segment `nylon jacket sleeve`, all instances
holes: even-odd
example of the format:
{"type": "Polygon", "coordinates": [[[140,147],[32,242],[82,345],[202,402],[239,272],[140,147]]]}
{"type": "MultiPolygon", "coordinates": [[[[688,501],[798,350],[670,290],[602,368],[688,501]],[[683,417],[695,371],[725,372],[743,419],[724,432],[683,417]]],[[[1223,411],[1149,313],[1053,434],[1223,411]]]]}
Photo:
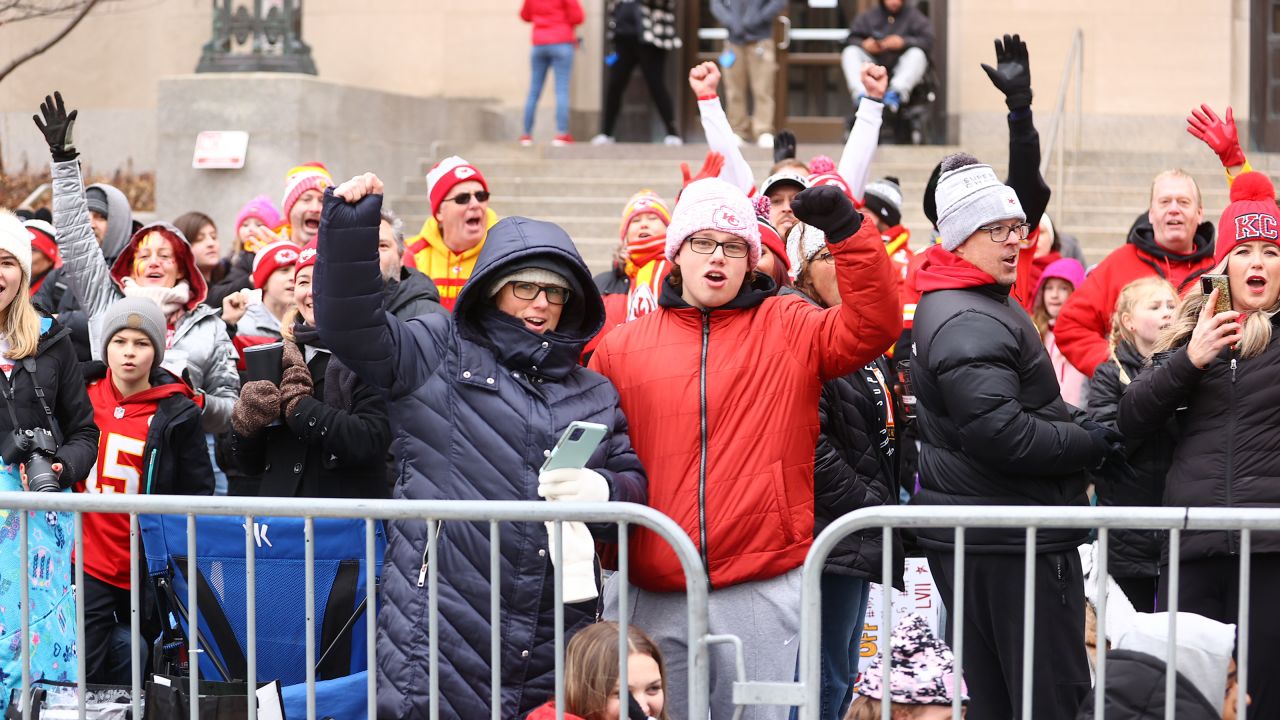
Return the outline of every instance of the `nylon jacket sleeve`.
{"type": "Polygon", "coordinates": [[[996,470],[1037,475],[1047,472],[1070,472],[1088,468],[1096,462],[1089,433],[1073,422],[1045,420],[1027,412],[1019,401],[1021,386],[1017,340],[1003,324],[978,312],[964,312],[951,319],[936,332],[929,349],[930,362],[948,415],[952,417],[959,432],[963,450],[996,470]]]}
{"type": "Polygon", "coordinates": [[[878,144],[884,104],[864,96],[860,101],[856,116],[856,121],[842,152],[836,171],[849,185],[855,199],[862,202],[869,175],[870,169],[878,144]]]}
{"type": "MultiPolygon", "coordinates": [[[[605,449],[602,467],[592,464],[591,468],[605,477],[610,487],[609,501],[647,504],[647,477],[644,469],[630,442],[628,422],[621,408],[616,405],[617,399],[616,391],[609,387],[615,398],[614,418],[611,429],[602,445],[605,449]]],[[[602,542],[617,542],[617,525],[612,523],[589,523],[588,527],[596,539],[602,542]]]]}
{"type": "Polygon", "coordinates": [[[530,5],[530,0],[524,0],[524,1],[519,12],[520,19],[525,22],[532,22],[532,15],[530,5]]]}
{"type": "Polygon", "coordinates": [[[1087,411],[1090,419],[1112,429],[1117,429],[1117,417],[1120,398],[1124,391],[1119,379],[1119,369],[1114,361],[1108,361],[1098,366],[1089,382],[1089,403],[1087,411]]]}
{"type": "Polygon", "coordinates": [[[1051,190],[1040,173],[1041,151],[1038,133],[1034,125],[1031,108],[1027,108],[1009,113],[1008,119],[1009,133],[1009,170],[1006,184],[1014,189],[1027,217],[1026,221],[1033,229],[1038,226],[1051,197],[1051,190]]]}
{"type": "Polygon", "coordinates": [[[582,24],[585,19],[584,11],[579,0],[566,0],[566,5],[568,20],[571,25],[576,26],[582,24]]]}
{"type": "Polygon", "coordinates": [[[68,339],[57,343],[52,357],[58,368],[58,384],[52,408],[62,436],[62,443],[55,454],[64,467],[59,479],[64,489],[84,480],[97,461],[100,431],[94,422],[93,408],[86,391],[83,375],[71,343],[68,339]]]}
{"type": "Polygon", "coordinates": [[[744,27],[752,27],[766,23],[772,24],[773,19],[779,15],[786,7],[786,0],[759,0],[755,5],[755,11],[748,11],[746,19],[743,23],[744,27]]]}
{"type": "Polygon", "coordinates": [[[890,478],[878,478],[883,469],[876,456],[866,418],[861,411],[841,412],[838,405],[841,401],[838,392],[827,382],[822,392],[819,405],[819,418],[821,429],[816,447],[814,477],[815,507],[823,509],[827,516],[834,518],[880,502],[873,502],[873,489],[876,485],[893,486],[890,478]]]}
{"type": "Polygon", "coordinates": [[[907,47],[917,47],[927,53],[931,51],[934,43],[934,34],[931,21],[925,15],[914,8],[911,8],[905,11],[908,21],[901,34],[907,47]]]}
{"type": "Polygon", "coordinates": [[[198,359],[206,365],[202,368],[203,379],[198,389],[205,395],[202,415],[202,425],[205,431],[216,434],[224,432],[230,428],[231,414],[240,391],[240,381],[236,366],[236,352],[223,322],[214,316],[212,321],[205,321],[211,340],[208,356],[198,359]]]}
{"type": "MultiPolygon", "coordinates": [[[[429,338],[412,331],[407,323],[386,312],[383,307],[383,282],[379,268],[377,246],[382,196],[368,195],[355,205],[350,205],[333,195],[330,187],[325,194],[314,283],[316,323],[322,340],[345,366],[351,369],[367,384],[394,399],[407,394],[421,385],[440,362],[440,354],[429,338]]],[[[427,316],[440,320],[444,316],[427,316]]]]}
{"type": "Polygon", "coordinates": [[[729,29],[731,34],[730,41],[735,42],[741,39],[733,37],[741,30],[742,24],[741,18],[737,18],[734,14],[729,0],[712,0],[710,4],[710,10],[716,21],[723,27],[729,29]]]}
{"type": "Polygon", "coordinates": [[[1092,376],[1099,365],[1107,360],[1109,353],[1106,338],[1110,309],[1104,311],[1102,307],[1106,292],[1105,284],[1108,279],[1104,269],[1100,268],[1089,274],[1080,288],[1069,297],[1054,326],[1054,335],[1059,348],[1070,363],[1084,374],[1092,376]]]}
{"type": "Polygon", "coordinates": [[[724,110],[718,97],[698,101],[699,114],[710,150],[721,153],[726,160],[720,174],[721,178],[750,195],[754,187],[754,182],[752,172],[736,140],[724,110]]]}
{"type": "Polygon", "coordinates": [[[1146,367],[1130,385],[1120,400],[1117,418],[1117,429],[1128,437],[1143,437],[1162,431],[1179,407],[1185,406],[1204,373],[1190,361],[1185,346],[1171,353],[1165,361],[1146,367]]]}
{"type": "Polygon", "coordinates": [[[899,337],[902,325],[896,282],[891,263],[875,224],[865,218],[859,229],[851,238],[827,244],[834,256],[841,304],[823,311],[795,297],[783,306],[789,315],[784,321],[790,325],[788,337],[796,339],[793,346],[803,364],[816,370],[823,381],[847,375],[882,355],[899,337]]]}
{"type": "Polygon", "coordinates": [[[171,447],[160,450],[176,454],[178,462],[173,466],[180,469],[175,487],[176,494],[193,495],[213,495],[215,491],[214,471],[203,429],[197,415],[193,413],[189,418],[177,424],[170,436],[171,447]]]}
{"type": "Polygon", "coordinates": [[[123,296],[115,285],[92,228],[78,160],[52,163],[54,219],[56,238],[68,282],[85,313],[92,318],[100,315],[112,303],[123,296]]]}
{"type": "Polygon", "coordinates": [[[305,396],[300,399],[293,414],[285,419],[292,431],[307,445],[319,445],[323,449],[325,465],[333,467],[362,467],[383,462],[391,441],[391,435],[385,401],[380,394],[359,382],[353,392],[353,412],[329,405],[311,396],[305,396]]]}
{"type": "Polygon", "coordinates": [[[859,45],[866,39],[872,36],[876,30],[875,15],[877,14],[873,9],[862,13],[856,16],[850,26],[847,42],[852,45],[859,45]]]}

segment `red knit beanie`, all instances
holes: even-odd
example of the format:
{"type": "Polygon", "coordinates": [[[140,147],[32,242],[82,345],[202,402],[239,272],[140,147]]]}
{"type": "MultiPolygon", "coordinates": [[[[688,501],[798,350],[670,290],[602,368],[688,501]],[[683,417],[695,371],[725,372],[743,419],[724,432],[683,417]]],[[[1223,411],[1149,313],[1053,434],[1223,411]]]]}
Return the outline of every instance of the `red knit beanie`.
{"type": "Polygon", "coordinates": [[[290,241],[279,241],[263,248],[257,252],[254,259],[251,277],[255,288],[262,289],[271,275],[280,268],[295,265],[299,258],[299,248],[290,241]]]}
{"type": "Polygon", "coordinates": [[[1223,212],[1218,228],[1219,235],[1217,239],[1214,259],[1216,264],[1220,263],[1237,244],[1258,240],[1280,244],[1280,212],[1275,199],[1275,189],[1270,179],[1263,173],[1254,171],[1238,175],[1232,183],[1230,194],[1231,202],[1223,212]]]}
{"type": "Polygon", "coordinates": [[[478,169],[459,156],[451,156],[434,165],[426,176],[431,214],[434,216],[443,200],[454,186],[465,181],[477,181],[487,193],[489,189],[486,180],[478,169]]]}
{"type": "Polygon", "coordinates": [[[306,267],[314,266],[316,262],[318,250],[318,237],[307,243],[301,250],[294,265],[295,269],[295,280],[299,271],[306,267]]]}

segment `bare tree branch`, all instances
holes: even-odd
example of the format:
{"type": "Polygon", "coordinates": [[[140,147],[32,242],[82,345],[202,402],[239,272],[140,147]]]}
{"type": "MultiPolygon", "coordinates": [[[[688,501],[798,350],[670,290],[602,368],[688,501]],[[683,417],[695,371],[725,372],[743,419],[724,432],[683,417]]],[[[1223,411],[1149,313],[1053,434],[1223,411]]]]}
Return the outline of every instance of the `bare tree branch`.
{"type": "Polygon", "coordinates": [[[69,13],[78,11],[88,0],[0,0],[0,27],[11,23],[69,13]]]}
{"type": "Polygon", "coordinates": [[[0,69],[0,82],[20,66],[43,53],[59,42],[77,26],[97,4],[101,0],[84,0],[78,11],[61,29],[45,42],[18,56],[7,65],[0,69]]]}

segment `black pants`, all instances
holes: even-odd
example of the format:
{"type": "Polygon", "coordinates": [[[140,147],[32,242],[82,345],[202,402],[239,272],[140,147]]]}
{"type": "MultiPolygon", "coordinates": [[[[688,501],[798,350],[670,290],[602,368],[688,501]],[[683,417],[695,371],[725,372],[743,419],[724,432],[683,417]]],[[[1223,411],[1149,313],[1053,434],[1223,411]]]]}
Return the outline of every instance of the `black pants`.
{"type": "MultiPolygon", "coordinates": [[[[1024,555],[1020,553],[1007,555],[965,554],[965,599],[963,672],[971,699],[967,720],[1007,720],[1020,717],[1022,697],[1024,555]]],[[[1079,554],[1074,550],[1038,554],[1036,559],[1034,587],[1035,593],[1034,645],[1032,675],[1033,713],[1035,720],[1072,720],[1090,688],[1090,676],[1084,641],[1084,604],[1083,578],[1079,554]]],[[[930,550],[925,552],[948,613],[953,603],[954,581],[954,554],[930,550]]],[[[949,615],[947,636],[951,639],[956,618],[949,615]]]]}
{"type": "MultiPolygon", "coordinates": [[[[1280,553],[1255,554],[1251,555],[1248,678],[1248,692],[1253,700],[1248,710],[1248,719],[1276,718],[1280,712],[1280,685],[1276,681],[1280,676],[1280,618],[1275,609],[1275,599],[1280,591],[1280,553]]],[[[1239,556],[1182,561],[1180,568],[1179,597],[1178,611],[1193,612],[1221,622],[1237,624],[1239,611],[1239,556]]],[[[1161,610],[1167,610],[1168,567],[1162,570],[1159,589],[1159,605],[1161,610]]],[[[1209,698],[1216,703],[1222,699],[1209,698]]]]}
{"type": "Polygon", "coordinates": [[[1137,612],[1151,613],[1156,611],[1156,595],[1159,578],[1154,577],[1145,577],[1125,578],[1113,577],[1137,612]]]}
{"type": "MultiPolygon", "coordinates": [[[[97,579],[86,573],[84,591],[80,597],[84,605],[85,627],[85,647],[81,649],[86,658],[86,682],[114,684],[127,684],[131,682],[130,662],[131,656],[128,643],[130,620],[130,594],[128,589],[115,586],[97,579]]],[[[139,639],[143,644],[142,658],[147,658],[146,641],[139,639]]]]}
{"type": "Polygon", "coordinates": [[[608,84],[606,88],[602,129],[603,134],[613,136],[622,98],[635,67],[639,65],[656,107],[669,135],[677,135],[672,100],[664,82],[666,51],[641,41],[637,38],[619,37],[615,39],[616,62],[609,68],[608,84]]]}

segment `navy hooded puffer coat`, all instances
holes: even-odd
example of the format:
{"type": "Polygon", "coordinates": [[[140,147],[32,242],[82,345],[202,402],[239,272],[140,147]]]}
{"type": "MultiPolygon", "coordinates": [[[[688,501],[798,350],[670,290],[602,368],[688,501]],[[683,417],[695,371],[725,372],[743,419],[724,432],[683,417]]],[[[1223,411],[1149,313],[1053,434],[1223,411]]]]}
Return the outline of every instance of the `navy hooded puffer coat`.
{"type": "MultiPolygon", "coordinates": [[[[462,289],[453,315],[435,314],[402,321],[383,311],[377,245],[381,196],[368,196],[352,206],[326,191],[315,276],[316,317],[320,335],[338,359],[387,396],[399,470],[395,498],[537,501],[538,470],[561,433],[575,419],[604,424],[611,430],[587,465],[609,481],[612,500],[644,503],[647,480],[630,442],[615,388],[602,376],[576,364],[583,344],[603,326],[603,303],[568,234],[553,224],[509,217],[491,228],[469,283],[462,289]],[[547,258],[570,271],[584,302],[566,304],[559,331],[537,335],[495,309],[486,292],[492,282],[536,258],[547,258]]],[[[439,699],[442,718],[476,718],[490,715],[489,524],[450,522],[439,533],[439,699]]],[[[501,527],[503,622],[501,629],[502,718],[516,718],[552,697],[554,674],[552,571],[546,531],[540,523],[504,523],[501,527]]],[[[426,522],[388,522],[377,645],[379,717],[426,717],[428,713],[428,599],[425,580],[426,522]]],[[[565,607],[566,636],[595,618],[594,602],[565,607]]]]}

